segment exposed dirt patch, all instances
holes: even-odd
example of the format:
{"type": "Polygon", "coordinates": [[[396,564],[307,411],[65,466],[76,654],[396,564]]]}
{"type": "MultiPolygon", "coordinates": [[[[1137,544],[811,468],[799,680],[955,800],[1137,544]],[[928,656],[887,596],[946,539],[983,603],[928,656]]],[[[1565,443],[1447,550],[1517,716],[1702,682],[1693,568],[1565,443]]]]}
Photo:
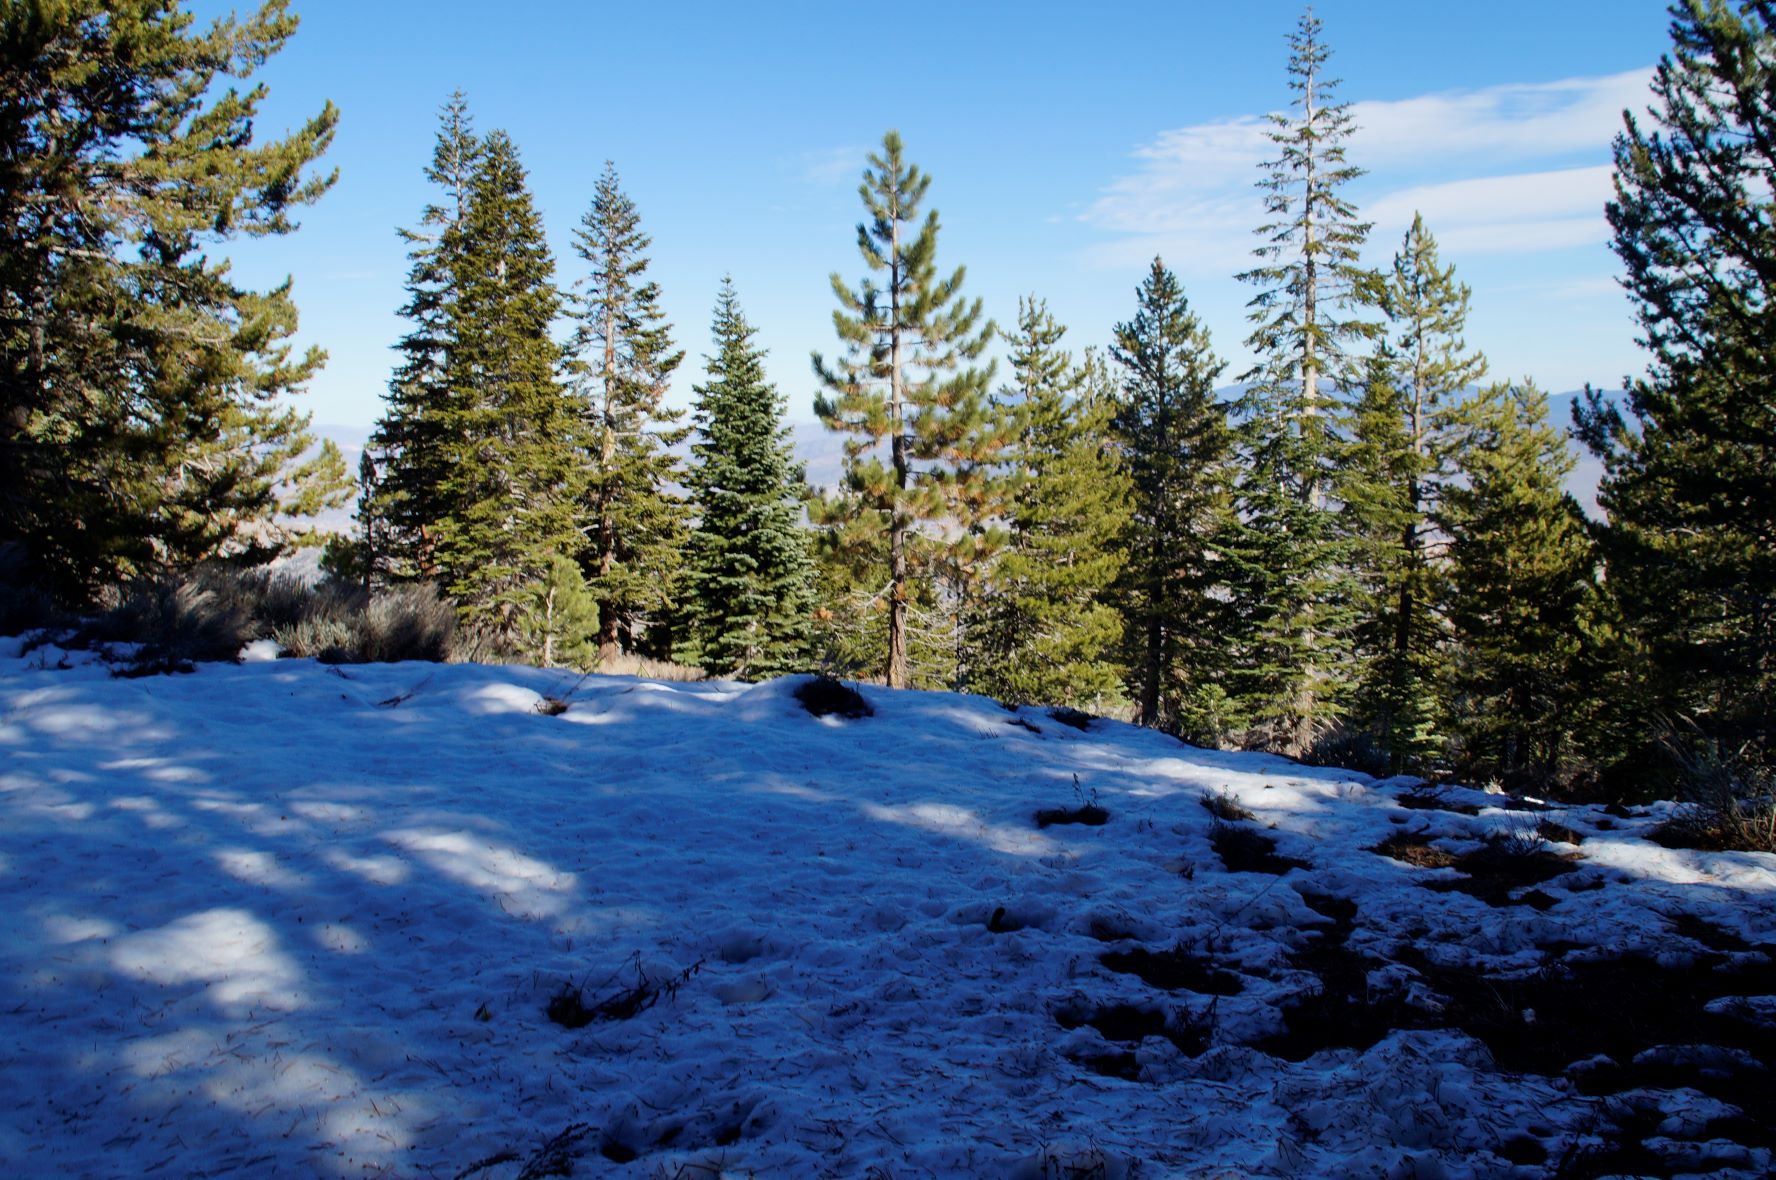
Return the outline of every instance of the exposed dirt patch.
{"type": "Polygon", "coordinates": [[[1585,836],[1573,828],[1550,819],[1544,818],[1538,822],[1535,831],[1541,838],[1550,842],[1579,845],[1584,842],[1585,836]]]}
{"type": "MultiPolygon", "coordinates": [[[[1748,1147],[1776,1146],[1776,1023],[1736,1009],[1726,997],[1776,994],[1776,965],[1763,955],[1701,956],[1688,963],[1665,964],[1643,957],[1555,962],[1521,979],[1488,978],[1463,969],[1439,968],[1411,950],[1402,955],[1448,1003],[1436,1019],[1482,1040],[1503,1069],[1545,1074],[1570,1073],[1581,1092],[1600,1097],[1689,1088],[1739,1108],[1740,1115],[1711,1121],[1690,1143],[1726,1140],[1748,1147]]],[[[1601,1142],[1572,1147],[1554,1174],[1586,1178],[1619,1174],[1662,1176],[1693,1169],[1691,1156],[1662,1145],[1674,1136],[1656,1134],[1665,1117],[1641,1118],[1639,1103],[1605,1103],[1601,1142]]]]}
{"type": "Polygon", "coordinates": [[[1034,817],[1039,828],[1045,828],[1056,825],[1074,824],[1092,826],[1101,826],[1109,820],[1109,812],[1094,803],[1087,803],[1073,808],[1055,808],[1039,810],[1034,817]]]}
{"type": "Polygon", "coordinates": [[[1304,891],[1302,900],[1330,921],[1290,956],[1291,965],[1315,976],[1319,985],[1282,1011],[1287,1031],[1255,1042],[1255,1047],[1289,1061],[1301,1061],[1321,1050],[1336,1048],[1368,1049],[1399,1027],[1410,1027],[1413,1014],[1397,995],[1375,996],[1368,987],[1368,974],[1380,961],[1350,950],[1348,940],[1355,927],[1357,905],[1348,899],[1304,891]]]}
{"type": "Polygon", "coordinates": [[[1454,866],[1457,859],[1454,854],[1432,843],[1430,837],[1421,831],[1392,833],[1380,843],[1368,849],[1370,852],[1422,868],[1442,868],[1454,866]]]}
{"type": "Polygon", "coordinates": [[[1058,723],[1082,732],[1088,731],[1094,718],[1089,714],[1074,708],[1063,706],[1050,709],[1047,716],[1058,723]]]}
{"type": "Polygon", "coordinates": [[[852,720],[873,716],[873,709],[858,690],[833,677],[819,675],[795,688],[795,697],[811,715],[818,717],[834,716],[852,720]]]}
{"type": "Polygon", "coordinates": [[[1439,810],[1473,816],[1479,815],[1480,807],[1450,800],[1442,791],[1432,788],[1418,788],[1401,793],[1394,801],[1400,806],[1412,810],[1439,810]]]}
{"type": "Polygon", "coordinates": [[[1238,974],[1213,967],[1211,960],[1180,944],[1168,950],[1155,952],[1142,948],[1100,954],[1100,962],[1111,971],[1135,975],[1150,986],[1167,991],[1184,990],[1205,995],[1227,996],[1238,995],[1244,990],[1244,981],[1238,974]]]}
{"type": "Polygon", "coordinates": [[[1306,869],[1312,867],[1308,862],[1277,854],[1277,839],[1245,825],[1231,824],[1216,820],[1211,827],[1209,838],[1213,848],[1227,870],[1233,872],[1256,872],[1280,876],[1293,869],[1306,869]]]}
{"type": "Polygon", "coordinates": [[[1544,910],[1555,904],[1555,899],[1537,889],[1512,897],[1514,892],[1541,884],[1574,870],[1578,854],[1556,854],[1539,843],[1507,837],[1489,841],[1480,848],[1457,857],[1453,866],[1465,875],[1462,879],[1426,881],[1424,887],[1440,892],[1462,892],[1497,907],[1515,904],[1527,904],[1544,910]]]}

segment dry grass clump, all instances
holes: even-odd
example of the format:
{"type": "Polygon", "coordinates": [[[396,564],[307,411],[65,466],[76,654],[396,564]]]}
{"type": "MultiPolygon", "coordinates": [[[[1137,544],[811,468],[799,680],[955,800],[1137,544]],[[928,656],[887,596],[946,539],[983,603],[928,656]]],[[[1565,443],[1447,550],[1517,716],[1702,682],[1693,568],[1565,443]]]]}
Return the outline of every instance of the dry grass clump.
{"type": "Polygon", "coordinates": [[[1429,837],[1421,832],[1401,832],[1392,833],[1383,841],[1367,850],[1420,868],[1443,868],[1452,866],[1457,862],[1454,854],[1432,843],[1429,837]]]}
{"type": "Polygon", "coordinates": [[[629,676],[671,682],[696,682],[706,678],[706,672],[701,668],[629,653],[624,653],[600,661],[595,669],[599,674],[629,676]]]}
{"type": "Polygon", "coordinates": [[[1215,792],[1203,792],[1198,801],[1215,819],[1227,822],[1250,821],[1256,818],[1255,814],[1247,808],[1228,790],[1224,788],[1215,792]]]}
{"type": "Polygon", "coordinates": [[[1717,851],[1776,852],[1776,769],[1761,764],[1742,753],[1700,752],[1680,753],[1678,782],[1682,805],[1675,815],[1653,833],[1653,838],[1665,846],[1717,851]]]}

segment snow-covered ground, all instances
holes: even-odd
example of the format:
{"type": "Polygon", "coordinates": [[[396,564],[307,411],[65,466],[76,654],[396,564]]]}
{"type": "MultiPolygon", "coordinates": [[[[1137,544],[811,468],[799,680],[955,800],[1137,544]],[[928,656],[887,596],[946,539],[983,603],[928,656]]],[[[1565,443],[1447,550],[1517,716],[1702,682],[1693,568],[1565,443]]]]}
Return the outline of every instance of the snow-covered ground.
{"type": "Polygon", "coordinates": [[[404,665],[341,667],[266,658],[174,676],[114,680],[93,656],[0,642],[0,1159],[20,1175],[761,1176],[1543,1176],[1626,1133],[1667,1170],[1757,1177],[1772,1168],[1767,1123],[1736,1114],[1714,1083],[1763,1071],[1776,1010],[1766,949],[1776,942],[1776,857],[1666,850],[1641,838],[1663,813],[1522,812],[1478,792],[1410,793],[1408,784],[1195,748],[1115,722],[1074,727],[973,697],[866,689],[874,717],[812,718],[788,681],[666,684],[505,667],[404,665]],[[1636,1060],[1520,1070],[1561,1015],[1527,1007],[1563,979],[1626,955],[1625,990],[1662,969],[1722,984],[1688,992],[1706,1048],[1671,1049],[1669,1028],[1649,1032],[1636,1060]],[[1570,870],[1484,898],[1449,887],[1469,878],[1368,851],[1400,835],[1453,856],[1493,846],[1570,870]],[[1271,836],[1285,872],[1229,871],[1212,841],[1271,836]],[[1097,801],[1109,822],[1037,827],[1035,811],[1097,801]],[[554,1022],[576,990],[581,1009],[640,1008],[573,1029],[554,1022]],[[1549,817],[1584,842],[1541,844],[1529,826],[1549,817]],[[567,711],[550,717],[537,704],[572,691],[567,711]]]}

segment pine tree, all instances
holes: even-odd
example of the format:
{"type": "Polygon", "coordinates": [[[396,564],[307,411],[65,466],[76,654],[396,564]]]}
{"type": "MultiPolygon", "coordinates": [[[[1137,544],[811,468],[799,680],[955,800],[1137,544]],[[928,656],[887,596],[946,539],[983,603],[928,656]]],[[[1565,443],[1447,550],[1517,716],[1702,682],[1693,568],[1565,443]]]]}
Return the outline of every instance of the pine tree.
{"type": "Polygon", "coordinates": [[[1451,695],[1458,764],[1469,773],[1519,787],[1556,785],[1565,778],[1579,752],[1574,739],[1585,718],[1585,693],[1579,681],[1584,654],[1584,625],[1593,587],[1595,559],[1582,511],[1564,487],[1573,464],[1563,433],[1549,424],[1545,396],[1532,386],[1495,385],[1463,405],[1458,412],[1460,476],[1444,489],[1437,521],[1450,537],[1451,581],[1447,610],[1456,654],[1451,695]]]}
{"type": "MultiPolygon", "coordinates": [[[[1718,757],[1743,755],[1766,766],[1776,762],[1776,398],[1776,197],[1776,3],[1687,0],[1672,6],[1672,50],[1654,71],[1650,131],[1632,115],[1615,143],[1616,194],[1607,211],[1652,363],[1645,379],[1629,383],[1627,415],[1595,395],[1580,417],[1581,434],[1606,465],[1598,499],[1609,517],[1603,540],[1609,591],[1626,626],[1621,658],[1644,706],[1640,728],[1693,728],[1718,757]]],[[[1609,751],[1642,778],[1649,763],[1632,748],[1609,751]]]]}
{"type": "Polygon", "coordinates": [[[1260,183],[1272,220],[1259,228],[1258,265],[1239,278],[1260,288],[1248,305],[1254,328],[1247,342],[1257,358],[1240,409],[1246,468],[1238,500],[1245,533],[1237,546],[1243,621],[1237,694],[1253,722],[1251,741],[1294,756],[1305,755],[1339,716],[1348,678],[1349,587],[1331,495],[1340,386],[1353,383],[1351,345],[1375,335],[1376,325],[1363,317],[1377,280],[1359,262],[1368,229],[1341,191],[1363,173],[1346,161],[1345,144],[1354,128],[1347,105],[1333,100],[1337,83],[1322,72],[1330,52],[1320,38],[1320,22],[1308,11],[1289,40],[1294,114],[1273,114],[1270,138],[1280,151],[1260,183]]]}
{"type": "MultiPolygon", "coordinates": [[[[244,289],[208,251],[215,242],[293,232],[295,211],[321,197],[334,180],[308,171],[332,141],[338,114],[330,104],[288,137],[255,146],[251,134],[266,87],[211,93],[218,77],[246,78],[290,39],[298,23],[281,0],[273,0],[248,17],[195,29],[195,18],[164,0],[73,0],[0,6],[0,249],[0,550],[19,554],[37,582],[78,603],[106,582],[211,558],[253,562],[274,556],[291,535],[275,519],[292,488],[336,480],[335,453],[322,452],[319,466],[298,461],[311,444],[306,417],[280,405],[283,395],[298,392],[325,359],[318,349],[296,357],[289,343],[298,318],[288,282],[263,293],[244,289]]],[[[337,488],[306,507],[338,502],[337,488]]]]}
{"type": "Polygon", "coordinates": [[[1440,264],[1435,239],[1416,216],[1382,288],[1382,306],[1387,318],[1387,338],[1370,362],[1359,402],[1350,413],[1350,438],[1337,488],[1354,543],[1352,558],[1360,590],[1355,633],[1356,657],[1362,670],[1356,701],[1357,716],[1377,738],[1394,774],[1420,765],[1440,747],[1436,729],[1443,713],[1438,701],[1443,642],[1437,613],[1439,570],[1436,533],[1430,518],[1448,474],[1454,442],[1450,414],[1462,391],[1485,375],[1485,359],[1468,350],[1462,338],[1469,304],[1469,289],[1454,280],[1454,267],[1440,264]]]}
{"type": "Polygon", "coordinates": [[[982,439],[1000,433],[986,396],[993,367],[973,368],[996,332],[991,321],[982,322],[980,301],[967,302],[961,294],[964,268],[940,280],[935,259],[939,222],[935,210],[917,222],[931,178],[905,161],[899,133],[888,131],[879,154],[871,154],[859,192],[870,219],[857,227],[858,247],[870,272],[854,291],[836,272],[830,282],[840,305],[832,317],[847,354],[832,366],[815,353],[813,370],[828,392],[816,398],[816,412],[827,428],[848,433],[844,493],[816,516],[831,540],[844,539],[854,550],[880,542],[887,618],[884,678],[890,687],[908,686],[908,613],[920,573],[933,571],[944,549],[918,527],[959,512],[965,526],[985,523],[983,481],[992,464],[982,439]],[[878,451],[887,443],[889,464],[885,467],[878,451]]]}
{"type": "Polygon", "coordinates": [[[686,639],[677,656],[715,675],[763,678],[806,669],[813,607],[813,569],[808,535],[800,523],[801,472],[793,457],[783,400],[764,375],[764,352],[753,343],[754,330],[745,318],[730,278],[723,281],[713,320],[714,355],[708,358],[708,381],[696,387],[694,460],[686,479],[699,520],[689,540],[685,580],[686,639]]]}
{"type": "Polygon", "coordinates": [[[1127,525],[1129,484],[1119,467],[1110,427],[1116,405],[1101,363],[1089,355],[1081,366],[1059,345],[1066,330],[1054,321],[1044,300],[1020,299],[1016,332],[1005,334],[1013,381],[1001,394],[1013,434],[1001,457],[1012,476],[1003,493],[1008,534],[1004,550],[995,560],[970,627],[971,689],[1003,700],[1101,707],[1119,688],[1121,672],[1115,661],[1122,621],[1109,593],[1126,560],[1121,548],[1127,525]]]}
{"type": "Polygon", "coordinates": [[[554,266],[515,146],[502,131],[485,138],[461,219],[446,230],[443,249],[462,258],[459,279],[449,310],[443,456],[445,473],[440,491],[446,512],[438,521],[437,561],[442,579],[468,625],[488,633],[499,648],[527,654],[528,617],[542,608],[553,557],[573,551],[580,539],[576,526],[577,463],[573,447],[577,420],[558,377],[563,354],[550,335],[562,301],[554,283],[554,266]]]}
{"type": "Polygon", "coordinates": [[[462,407],[451,405],[449,367],[456,342],[453,337],[459,291],[472,277],[466,269],[469,242],[465,235],[451,232],[467,215],[471,187],[482,163],[483,145],[474,132],[465,96],[458,90],[443,107],[433,158],[424,175],[442,190],[440,201],[424,208],[419,229],[397,231],[409,245],[408,301],[400,313],[412,326],[397,346],[401,356],[385,396],[387,405],[366,447],[361,474],[363,489],[358,515],[360,558],[356,563],[368,581],[437,576],[437,522],[452,512],[442,496],[448,473],[446,458],[453,442],[448,432],[462,407]]]}
{"type": "Polygon", "coordinates": [[[665,621],[672,608],[688,517],[685,506],[669,489],[678,476],[678,459],[668,450],[686,437],[688,429],[676,425],[684,413],[663,405],[671,377],[685,354],[673,348],[657,284],[646,278],[650,238],[642,230],[636,205],[622,190],[614,166],[608,162],[575,237],[575,252],[592,267],[574,299],[573,373],[587,436],[585,509],[589,531],[582,559],[588,587],[599,605],[599,657],[606,661],[646,643],[661,656],[665,621]]]}
{"type": "Polygon", "coordinates": [[[1221,667],[1226,626],[1220,551],[1231,525],[1231,437],[1224,407],[1215,397],[1215,384],[1225,366],[1213,354],[1207,330],[1191,310],[1177,278],[1156,258],[1139,291],[1136,317],[1116,327],[1112,354],[1124,372],[1114,422],[1132,489],[1132,518],[1124,543],[1129,558],[1120,584],[1138,722],[1212,744],[1225,733],[1229,720],[1221,667]]]}
{"type": "Polygon", "coordinates": [[[567,555],[557,553],[550,558],[547,569],[519,621],[522,648],[533,654],[542,667],[590,668],[596,663],[597,655],[594,641],[598,622],[597,606],[587,589],[578,563],[567,555]]]}

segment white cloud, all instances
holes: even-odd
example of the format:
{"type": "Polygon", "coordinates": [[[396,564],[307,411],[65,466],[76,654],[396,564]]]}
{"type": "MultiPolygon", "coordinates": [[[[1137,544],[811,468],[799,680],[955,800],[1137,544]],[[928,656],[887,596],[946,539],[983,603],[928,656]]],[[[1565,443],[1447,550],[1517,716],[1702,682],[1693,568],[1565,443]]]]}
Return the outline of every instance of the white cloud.
{"type": "MultiPolygon", "coordinates": [[[[1422,210],[1447,255],[1559,249],[1595,243],[1608,235],[1601,208],[1609,195],[1608,145],[1621,124],[1621,111],[1644,104],[1649,70],[1352,104],[1357,131],[1350,145],[1350,161],[1370,170],[1360,202],[1364,216],[1376,221],[1378,247],[1409,224],[1413,209],[1422,210]]],[[[1250,265],[1251,231],[1264,217],[1255,185],[1262,163],[1273,154],[1266,117],[1244,116],[1168,130],[1133,153],[1138,168],[1108,185],[1081,218],[1113,236],[1091,253],[1098,264],[1123,267],[1159,254],[1185,273],[1224,274],[1250,265]]]]}
{"type": "Polygon", "coordinates": [[[1446,255],[1557,249],[1606,241],[1609,232],[1601,210],[1612,193],[1612,168],[1600,165],[1423,185],[1398,190],[1365,206],[1364,215],[1374,221],[1377,244],[1396,242],[1417,212],[1423,215],[1446,255]]]}
{"type": "Polygon", "coordinates": [[[1601,77],[1569,79],[1545,83],[1500,85],[1479,90],[1436,94],[1398,101],[1365,101],[1351,104],[1364,160],[1377,168],[1437,159],[1482,157],[1507,162],[1602,150],[1622,127],[1622,111],[1646,105],[1650,68],[1601,77]]]}

